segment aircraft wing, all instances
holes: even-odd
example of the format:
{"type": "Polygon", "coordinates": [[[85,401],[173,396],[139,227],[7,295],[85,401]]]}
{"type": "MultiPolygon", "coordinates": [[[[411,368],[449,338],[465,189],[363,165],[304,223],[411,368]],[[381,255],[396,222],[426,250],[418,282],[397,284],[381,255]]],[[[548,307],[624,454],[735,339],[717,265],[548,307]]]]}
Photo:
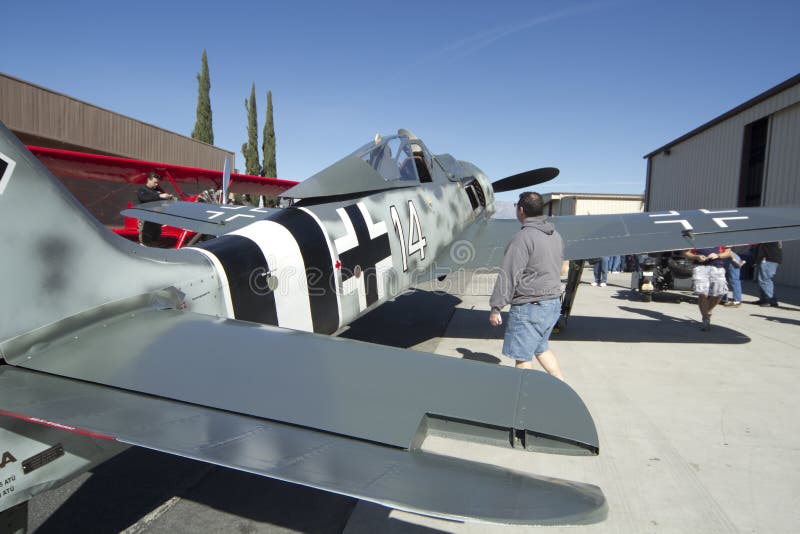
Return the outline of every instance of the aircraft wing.
{"type": "Polygon", "coordinates": [[[753,243],[800,239],[800,207],[764,207],[760,208],[740,208],[725,210],[688,210],[609,215],[553,217],[552,221],[563,238],[565,259],[582,259],[606,256],[721,246],[732,246],[753,243]]]}
{"type": "Polygon", "coordinates": [[[492,466],[427,452],[419,447],[427,435],[441,435],[523,450],[571,454],[597,454],[598,442],[594,422],[579,397],[565,383],[539,372],[523,372],[510,368],[179,311],[151,307],[144,296],[106,305],[1,343],[0,352],[10,365],[0,365],[0,414],[109,439],[339,493],[396,508],[447,518],[523,524],[579,524],[602,520],[608,511],[601,489],[591,485],[527,475],[492,466]]]}
{"type": "Polygon", "coordinates": [[[218,236],[235,230],[265,217],[278,208],[262,208],[247,206],[168,201],[159,201],[140,205],[121,211],[123,216],[164,224],[204,234],[218,236]]]}
{"type": "MultiPolygon", "coordinates": [[[[31,146],[26,147],[56,176],[102,181],[143,184],[149,171],[156,171],[164,177],[170,177],[183,186],[187,186],[195,192],[210,188],[221,189],[223,174],[221,170],[203,169],[159,162],[152,162],[119,157],[31,146]]],[[[231,178],[230,191],[236,193],[245,193],[275,196],[296,185],[296,181],[232,173],[231,178]]]]}
{"type": "MultiPolygon", "coordinates": [[[[617,255],[667,251],[718,246],[733,246],[754,243],[800,239],[800,207],[763,207],[722,210],[689,210],[599,215],[559,216],[549,218],[564,240],[564,260],[574,260],[617,255]]],[[[496,268],[502,260],[506,245],[521,226],[516,219],[488,219],[481,225],[474,225],[451,246],[448,253],[437,259],[440,268],[496,268]]]]}
{"type": "MultiPolygon", "coordinates": [[[[146,180],[147,174],[151,171],[158,172],[163,179],[162,184],[168,192],[187,198],[210,189],[218,190],[222,188],[223,174],[221,170],[202,169],[157,162],[153,162],[110,156],[39,147],[27,146],[29,150],[44,164],[93,215],[105,225],[115,227],[123,225],[120,209],[136,198],[136,191],[146,180]]],[[[277,196],[298,183],[293,181],[233,173],[228,191],[235,193],[244,193],[277,196]]]]}

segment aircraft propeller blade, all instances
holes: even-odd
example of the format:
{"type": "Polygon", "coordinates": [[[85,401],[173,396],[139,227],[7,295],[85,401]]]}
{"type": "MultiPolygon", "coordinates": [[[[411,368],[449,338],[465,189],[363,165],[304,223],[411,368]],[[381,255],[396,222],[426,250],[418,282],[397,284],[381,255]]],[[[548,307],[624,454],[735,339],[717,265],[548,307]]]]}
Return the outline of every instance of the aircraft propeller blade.
{"type": "Polygon", "coordinates": [[[231,170],[231,160],[230,156],[226,156],[224,166],[223,172],[222,195],[221,204],[227,204],[228,192],[230,180],[231,170]]]}
{"type": "Polygon", "coordinates": [[[495,193],[516,190],[546,182],[556,177],[559,173],[559,169],[552,167],[546,167],[524,172],[493,182],[492,186],[495,193]]]}

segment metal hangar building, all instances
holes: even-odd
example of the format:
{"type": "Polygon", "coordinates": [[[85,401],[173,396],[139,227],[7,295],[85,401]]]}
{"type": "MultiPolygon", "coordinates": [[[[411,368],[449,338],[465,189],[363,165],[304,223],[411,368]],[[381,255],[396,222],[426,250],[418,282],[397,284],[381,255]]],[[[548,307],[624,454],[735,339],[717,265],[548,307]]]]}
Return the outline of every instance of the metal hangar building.
{"type": "Polygon", "coordinates": [[[565,193],[553,192],[542,195],[545,205],[545,212],[550,216],[573,215],[594,215],[624,213],[635,213],[643,211],[644,196],[640,194],[611,194],[589,193],[565,193]]]}
{"type": "Polygon", "coordinates": [[[226,156],[230,156],[235,163],[234,153],[208,144],[108,110],[0,72],[0,119],[24,144],[173,164],[205,169],[217,169],[221,170],[226,156]]]}
{"type": "MultiPolygon", "coordinates": [[[[645,209],[650,211],[685,209],[800,205],[800,73],[646,155],[647,167],[645,209]]],[[[784,246],[784,259],[775,279],[777,283],[799,287],[800,283],[800,242],[786,242],[784,246]]]]}

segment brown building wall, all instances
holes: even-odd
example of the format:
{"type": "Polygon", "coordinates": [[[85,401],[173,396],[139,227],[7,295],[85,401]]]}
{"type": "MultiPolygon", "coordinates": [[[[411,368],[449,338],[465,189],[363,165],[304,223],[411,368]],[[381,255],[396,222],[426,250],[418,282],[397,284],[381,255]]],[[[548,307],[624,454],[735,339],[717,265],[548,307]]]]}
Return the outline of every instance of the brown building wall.
{"type": "Polygon", "coordinates": [[[235,157],[234,153],[207,144],[113,112],[7,75],[0,72],[0,120],[26,144],[109,155],[209,169],[222,169],[225,156],[235,157]]]}

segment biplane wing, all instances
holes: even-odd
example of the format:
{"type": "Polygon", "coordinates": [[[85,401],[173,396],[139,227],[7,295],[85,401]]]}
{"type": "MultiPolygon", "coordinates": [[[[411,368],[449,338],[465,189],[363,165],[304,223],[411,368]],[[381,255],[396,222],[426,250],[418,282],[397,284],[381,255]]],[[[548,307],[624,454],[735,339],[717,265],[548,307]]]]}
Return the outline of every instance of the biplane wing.
{"type": "Polygon", "coordinates": [[[261,208],[249,206],[165,201],[159,201],[136,206],[122,211],[122,216],[140,219],[184,229],[202,234],[217,236],[234,231],[250,224],[254,221],[265,218],[279,208],[261,208]]]}
{"type": "MultiPolygon", "coordinates": [[[[222,189],[222,171],[197,168],[160,162],[154,162],[111,156],[32,146],[27,147],[56,177],[69,177],[81,179],[126,183],[143,184],[149,172],[154,171],[171,178],[179,184],[188,186],[195,192],[206,189],[222,189]]],[[[286,190],[296,185],[295,181],[233,173],[231,177],[230,191],[236,193],[260,194],[266,196],[277,196],[286,190]]]]}
{"type": "MultiPolygon", "coordinates": [[[[97,219],[107,226],[118,227],[124,223],[119,211],[136,198],[136,189],[145,183],[148,172],[157,172],[163,179],[162,184],[167,185],[168,191],[185,200],[193,201],[200,192],[211,190],[219,191],[223,187],[223,170],[202,169],[171,164],[32,146],[27,146],[29,150],[38,158],[97,219]]],[[[229,192],[253,194],[275,197],[297,184],[295,181],[233,173],[230,182],[229,192]]],[[[191,229],[177,224],[172,226],[183,229],[191,229]]]]}

